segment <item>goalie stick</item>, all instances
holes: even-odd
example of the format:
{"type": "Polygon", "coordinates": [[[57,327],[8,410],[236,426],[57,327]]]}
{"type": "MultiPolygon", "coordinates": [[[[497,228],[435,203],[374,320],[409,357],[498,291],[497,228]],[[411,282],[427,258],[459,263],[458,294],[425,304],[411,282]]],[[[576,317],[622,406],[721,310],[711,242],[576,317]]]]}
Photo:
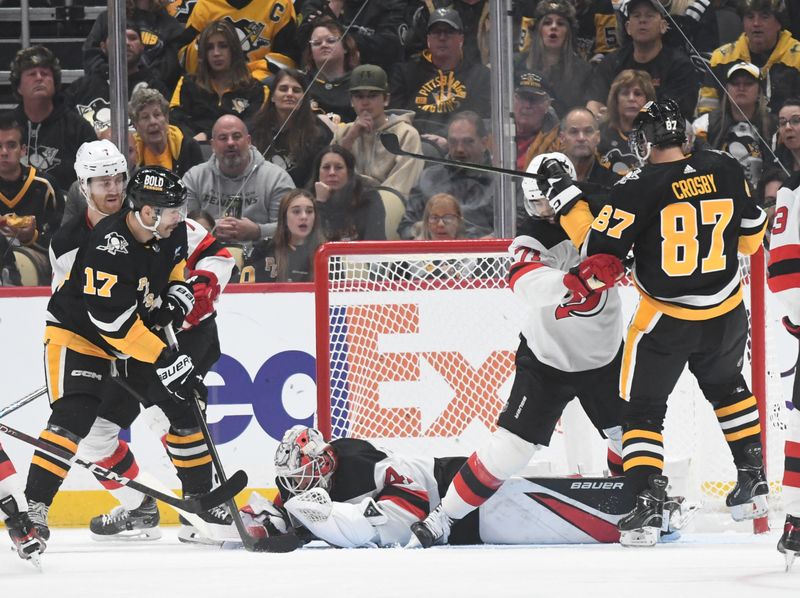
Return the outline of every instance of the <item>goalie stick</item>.
{"type": "Polygon", "coordinates": [[[232,477],[210,492],[198,497],[187,499],[180,499],[118,474],[106,468],[73,455],[65,450],[10,427],[0,422],[0,432],[32,445],[72,465],[76,464],[105,479],[127,486],[181,510],[191,513],[201,513],[221,504],[230,499],[246,487],[248,479],[245,471],[237,471],[232,477]]]}
{"type": "Polygon", "coordinates": [[[15,411],[21,407],[31,402],[37,398],[47,393],[47,388],[46,386],[32,392],[24,397],[5,407],[0,410],[0,418],[1,418],[15,411]]]}
{"type": "MultiPolygon", "coordinates": [[[[243,522],[233,495],[226,502],[232,519],[245,549],[251,552],[273,552],[277,553],[290,552],[300,547],[301,543],[298,537],[292,532],[271,537],[257,538],[250,535],[243,522]]],[[[226,483],[227,478],[200,405],[199,398],[190,399],[191,406],[209,451],[214,466],[222,484],[226,483]]],[[[171,349],[178,351],[178,342],[173,328],[170,324],[164,329],[167,341],[171,349]]]]}

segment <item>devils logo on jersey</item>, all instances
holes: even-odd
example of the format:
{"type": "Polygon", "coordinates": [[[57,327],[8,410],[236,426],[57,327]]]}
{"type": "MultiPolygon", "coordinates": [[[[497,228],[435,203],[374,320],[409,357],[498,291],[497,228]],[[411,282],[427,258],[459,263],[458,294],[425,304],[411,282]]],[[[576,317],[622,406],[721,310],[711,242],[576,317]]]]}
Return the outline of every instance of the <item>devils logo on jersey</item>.
{"type": "Polygon", "coordinates": [[[578,301],[565,303],[557,307],[555,316],[557,321],[558,320],[572,316],[577,317],[591,317],[602,311],[606,304],[607,300],[607,293],[603,292],[601,293],[594,293],[578,301]]]}

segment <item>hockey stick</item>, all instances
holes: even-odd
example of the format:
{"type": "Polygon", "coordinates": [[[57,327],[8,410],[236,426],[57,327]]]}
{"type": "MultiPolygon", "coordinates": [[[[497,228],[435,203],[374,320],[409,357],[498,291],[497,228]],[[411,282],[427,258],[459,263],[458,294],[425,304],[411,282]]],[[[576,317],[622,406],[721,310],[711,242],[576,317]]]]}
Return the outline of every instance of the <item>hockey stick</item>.
{"type": "MultiPolygon", "coordinates": [[[[290,552],[298,548],[301,544],[296,535],[292,533],[258,539],[250,535],[245,526],[233,497],[225,501],[232,519],[245,549],[251,552],[290,552]]],[[[201,408],[199,399],[196,397],[190,400],[194,414],[207,446],[214,466],[221,483],[226,483],[227,478],[206,421],[201,408]]],[[[178,343],[173,327],[169,325],[164,329],[167,341],[171,349],[178,350],[178,343]]]]}
{"type": "Polygon", "coordinates": [[[47,393],[47,387],[45,386],[36,390],[22,398],[1,409],[0,410],[0,418],[1,418],[15,411],[21,407],[31,402],[37,398],[47,393]]]}
{"type": "Polygon", "coordinates": [[[0,422],[0,432],[32,445],[41,450],[71,465],[78,465],[103,478],[131,488],[157,499],[178,509],[191,513],[200,513],[208,510],[228,500],[247,486],[247,473],[238,470],[227,482],[222,484],[210,492],[201,496],[189,499],[181,499],[154,489],[141,483],[118,474],[95,463],[89,462],[71,454],[67,451],[10,427],[0,422]]]}

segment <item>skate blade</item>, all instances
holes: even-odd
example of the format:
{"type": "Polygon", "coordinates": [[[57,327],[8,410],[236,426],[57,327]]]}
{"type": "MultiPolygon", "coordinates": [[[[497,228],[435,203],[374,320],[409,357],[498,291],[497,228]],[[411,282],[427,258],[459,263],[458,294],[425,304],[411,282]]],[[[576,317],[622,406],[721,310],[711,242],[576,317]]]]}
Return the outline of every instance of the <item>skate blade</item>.
{"type": "Polygon", "coordinates": [[[631,530],[620,531],[620,544],[625,547],[652,547],[658,542],[661,530],[660,528],[650,527],[631,530]]]}
{"type": "Polygon", "coordinates": [[[797,556],[798,552],[793,551],[789,550],[784,550],[785,564],[785,572],[788,573],[790,572],[794,561],[796,556],[797,556]]]}
{"type": "MultiPolygon", "coordinates": [[[[214,538],[202,535],[197,529],[191,526],[182,526],[178,533],[178,540],[183,543],[190,544],[221,547],[226,543],[226,540],[214,538]]],[[[238,537],[232,538],[229,541],[241,540],[238,537]]]]}
{"type": "Polygon", "coordinates": [[[130,530],[111,535],[103,535],[90,532],[91,538],[96,541],[101,542],[111,542],[118,541],[122,542],[139,541],[151,541],[160,539],[163,535],[159,527],[146,529],[130,530]]]}
{"type": "Polygon", "coordinates": [[[41,554],[37,552],[36,553],[30,554],[27,559],[36,569],[39,573],[43,572],[42,564],[41,559],[41,554]]]}
{"type": "Polygon", "coordinates": [[[418,538],[412,532],[410,540],[404,545],[404,549],[419,549],[423,548],[423,547],[418,538]]]}
{"type": "Polygon", "coordinates": [[[738,522],[743,521],[750,520],[762,517],[766,515],[768,511],[767,495],[756,495],[749,502],[739,505],[729,507],[733,520],[738,522]]]}

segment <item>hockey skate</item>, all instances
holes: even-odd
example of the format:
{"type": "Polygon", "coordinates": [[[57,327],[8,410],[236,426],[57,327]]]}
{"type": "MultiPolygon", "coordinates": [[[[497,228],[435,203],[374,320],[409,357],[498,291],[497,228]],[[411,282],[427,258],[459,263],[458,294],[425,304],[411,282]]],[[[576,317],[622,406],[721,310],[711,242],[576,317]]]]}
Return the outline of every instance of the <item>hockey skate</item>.
{"type": "Polygon", "coordinates": [[[412,536],[405,548],[428,548],[436,544],[443,544],[447,542],[453,521],[444,511],[440,503],[423,521],[416,522],[411,525],[412,536]]]}
{"type": "Polygon", "coordinates": [[[701,507],[701,503],[686,500],[684,496],[667,496],[664,502],[663,523],[661,535],[661,541],[670,541],[677,540],[680,536],[680,530],[690,523],[701,507]]]}
{"type": "Polygon", "coordinates": [[[40,554],[46,549],[46,544],[39,536],[33,524],[30,520],[27,512],[20,512],[13,497],[8,497],[0,504],[0,508],[8,516],[5,522],[9,535],[15,548],[22,559],[31,561],[37,568],[41,570],[40,554]]]}
{"type": "Polygon", "coordinates": [[[115,540],[156,540],[162,536],[159,526],[160,516],[156,501],[153,497],[146,496],[139,507],[129,511],[120,505],[114,508],[110,513],[94,517],[90,522],[90,529],[93,539],[100,541],[115,540]]]}
{"type": "Polygon", "coordinates": [[[800,517],[795,517],[791,515],[787,515],[784,527],[783,533],[777,545],[777,550],[785,556],[785,567],[786,573],[790,571],[795,558],[800,552],[800,517]]]}
{"type": "MultiPolygon", "coordinates": [[[[239,541],[240,537],[233,523],[233,519],[225,505],[220,505],[197,515],[205,524],[202,529],[192,525],[182,514],[179,518],[182,525],[178,533],[178,538],[181,542],[188,543],[211,545],[220,545],[229,540],[239,541]]],[[[186,498],[192,496],[187,494],[186,498]]]]}
{"type": "Polygon", "coordinates": [[[43,503],[30,500],[28,502],[28,515],[40,539],[46,541],[50,539],[50,532],[48,524],[48,520],[49,506],[43,503]]]}
{"type": "Polygon", "coordinates": [[[619,520],[618,527],[620,534],[620,545],[625,546],[654,546],[658,541],[664,520],[665,503],[668,480],[666,476],[654,474],[649,477],[649,488],[641,492],[636,498],[636,504],[633,510],[619,520]]]}
{"type": "Polygon", "coordinates": [[[737,470],[737,482],[734,488],[726,498],[726,505],[730,508],[732,518],[736,521],[741,521],[758,518],[766,515],[768,510],[767,497],[769,489],[764,473],[761,446],[757,444],[751,444],[744,449],[745,455],[745,463],[739,466],[737,470]]]}

